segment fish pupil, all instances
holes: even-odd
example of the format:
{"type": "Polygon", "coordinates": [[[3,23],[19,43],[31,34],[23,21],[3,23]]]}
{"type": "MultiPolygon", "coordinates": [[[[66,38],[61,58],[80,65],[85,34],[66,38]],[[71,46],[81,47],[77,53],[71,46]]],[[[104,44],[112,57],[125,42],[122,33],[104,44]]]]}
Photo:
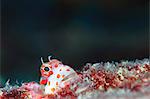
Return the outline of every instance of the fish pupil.
{"type": "Polygon", "coordinates": [[[50,70],[49,67],[45,67],[44,69],[45,71],[49,71],[50,70]]]}

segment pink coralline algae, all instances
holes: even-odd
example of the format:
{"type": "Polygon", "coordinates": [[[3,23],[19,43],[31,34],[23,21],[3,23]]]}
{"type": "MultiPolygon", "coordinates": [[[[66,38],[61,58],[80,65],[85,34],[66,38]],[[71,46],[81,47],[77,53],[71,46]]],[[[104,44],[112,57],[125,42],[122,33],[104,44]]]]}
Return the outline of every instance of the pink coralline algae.
{"type": "Polygon", "coordinates": [[[49,62],[46,63],[42,62],[41,71],[41,75],[40,84],[36,82],[32,82],[24,83],[20,86],[11,86],[8,81],[5,86],[6,87],[0,88],[0,99],[92,99],[109,99],[110,97],[113,99],[134,99],[132,98],[139,99],[149,99],[150,95],[150,63],[149,65],[150,60],[148,59],[139,60],[131,61],[121,61],[120,63],[116,62],[97,63],[93,64],[87,63],[83,68],[81,71],[76,72],[69,66],[65,65],[61,62],[55,59],[49,59],[49,62]],[[63,79],[59,80],[58,79],[62,78],[63,79]],[[53,87],[49,85],[51,85],[52,83],[53,87]],[[59,71],[64,71],[62,72],[59,71]],[[52,90],[50,91],[47,90],[52,90]]]}

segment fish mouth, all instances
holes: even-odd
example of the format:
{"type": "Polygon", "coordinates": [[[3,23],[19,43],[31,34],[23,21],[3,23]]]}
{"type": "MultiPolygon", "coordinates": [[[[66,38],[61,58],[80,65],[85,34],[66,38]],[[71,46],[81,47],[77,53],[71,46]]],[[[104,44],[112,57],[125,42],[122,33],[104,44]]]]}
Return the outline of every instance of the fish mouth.
{"type": "Polygon", "coordinates": [[[47,72],[45,72],[41,74],[42,77],[47,78],[51,75],[47,72]]]}

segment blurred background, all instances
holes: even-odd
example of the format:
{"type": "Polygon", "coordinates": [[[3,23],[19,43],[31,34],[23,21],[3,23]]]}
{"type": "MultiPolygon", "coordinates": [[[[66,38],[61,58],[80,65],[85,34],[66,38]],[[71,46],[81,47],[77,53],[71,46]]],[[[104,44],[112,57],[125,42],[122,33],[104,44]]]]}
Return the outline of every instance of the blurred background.
{"type": "Polygon", "coordinates": [[[126,60],[131,60],[147,58],[149,57],[149,49],[148,14],[148,6],[149,0],[2,0],[1,13],[1,52],[1,61],[0,82],[3,83],[10,79],[12,83],[18,80],[19,82],[32,81],[39,81],[40,73],[39,69],[41,64],[40,57],[43,57],[45,62],[48,61],[46,56],[52,55],[52,58],[56,58],[77,70],[81,69],[87,62],[93,63],[97,62],[101,62],[126,60]]]}

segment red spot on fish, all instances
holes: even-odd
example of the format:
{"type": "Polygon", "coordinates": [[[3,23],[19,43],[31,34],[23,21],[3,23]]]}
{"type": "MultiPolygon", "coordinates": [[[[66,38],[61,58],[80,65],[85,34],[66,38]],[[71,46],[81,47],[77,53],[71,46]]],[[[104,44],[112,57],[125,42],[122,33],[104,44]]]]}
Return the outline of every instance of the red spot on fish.
{"type": "Polygon", "coordinates": [[[55,90],[55,88],[51,88],[51,91],[54,92],[55,90]]]}
{"type": "Polygon", "coordinates": [[[64,76],[66,75],[62,75],[62,78],[66,77],[64,76]]]}
{"type": "Polygon", "coordinates": [[[50,71],[49,74],[52,75],[53,73],[53,71],[50,71]]]}
{"type": "Polygon", "coordinates": [[[55,64],[55,68],[59,67],[58,66],[58,64],[55,64]]]}
{"type": "Polygon", "coordinates": [[[48,81],[48,85],[50,86],[50,81],[48,81]]]}
{"type": "Polygon", "coordinates": [[[58,82],[56,82],[57,87],[58,86],[58,82]]]}
{"type": "Polygon", "coordinates": [[[57,78],[60,78],[60,74],[57,74],[57,78]]]}

